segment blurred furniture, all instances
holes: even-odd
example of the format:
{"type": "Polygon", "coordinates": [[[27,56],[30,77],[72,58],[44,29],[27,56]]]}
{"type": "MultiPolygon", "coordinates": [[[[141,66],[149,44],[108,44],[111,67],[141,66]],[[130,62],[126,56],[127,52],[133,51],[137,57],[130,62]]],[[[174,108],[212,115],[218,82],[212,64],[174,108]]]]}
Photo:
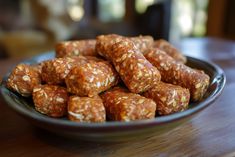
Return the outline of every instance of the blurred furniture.
{"type": "Polygon", "coordinates": [[[2,47],[2,51],[0,54],[2,54],[8,57],[23,57],[36,55],[49,50],[54,49],[54,45],[53,41],[49,40],[47,34],[41,31],[29,30],[24,30],[20,31],[13,31],[5,33],[0,38],[0,47],[2,47]]]}
{"type": "Polygon", "coordinates": [[[4,45],[0,43],[0,59],[3,59],[8,57],[8,55],[6,49],[4,45]]]}
{"type": "Polygon", "coordinates": [[[210,36],[223,38],[234,39],[235,41],[235,1],[233,0],[211,0],[209,1],[208,10],[208,14],[207,31],[207,35],[210,36]]]}
{"type": "Polygon", "coordinates": [[[54,1],[36,0],[38,1],[24,0],[12,0],[6,1],[0,0],[0,58],[26,56],[30,56],[44,52],[53,49],[56,42],[62,40],[69,39],[71,35],[75,33],[74,21],[71,20],[67,14],[67,9],[64,0],[57,0],[56,3],[54,1]]]}
{"type": "Polygon", "coordinates": [[[100,11],[98,0],[88,0],[84,1],[84,5],[86,12],[86,23],[80,26],[81,31],[76,34],[73,38],[79,38],[88,36],[92,36],[91,32],[95,36],[101,34],[107,34],[114,33],[129,36],[133,36],[141,34],[144,35],[151,35],[156,39],[163,38],[168,40],[169,36],[170,24],[171,8],[172,0],[166,0],[156,1],[146,9],[148,10],[142,14],[137,13],[135,6],[135,0],[129,0],[125,1],[125,14],[122,20],[116,21],[107,21],[105,22],[100,20],[98,16],[100,11]]]}
{"type": "Polygon", "coordinates": [[[161,38],[168,39],[169,37],[170,22],[171,6],[171,0],[153,1],[153,4],[149,6],[145,12],[141,14],[137,12],[135,6],[136,2],[135,0],[121,1],[117,1],[120,6],[118,8],[108,1],[92,0],[72,0],[63,1],[65,0],[50,1],[40,0],[36,1],[24,0],[11,0],[7,1],[0,1],[0,58],[6,57],[23,56],[28,56],[52,49],[57,41],[66,40],[75,40],[80,39],[95,38],[97,35],[114,33],[127,36],[146,35],[151,35],[156,39],[161,38]],[[100,18],[100,14],[105,15],[109,14],[110,9],[108,5],[100,7],[101,3],[111,4],[112,8],[116,8],[115,14],[119,13],[121,9],[124,10],[124,17],[117,20],[104,21],[100,18]],[[73,17],[78,16],[79,8],[86,13],[80,15],[80,19],[76,21],[73,17]]]}
{"type": "Polygon", "coordinates": [[[155,39],[159,39],[162,38],[166,40],[170,39],[169,38],[170,25],[171,9],[172,0],[165,0],[154,4],[148,7],[146,12],[141,16],[141,20],[139,22],[139,26],[140,34],[148,35],[152,35],[155,39]]]}
{"type": "MultiPolygon", "coordinates": [[[[233,53],[235,50],[235,42],[225,40],[210,38],[199,38],[195,39],[186,39],[181,42],[179,46],[185,54],[199,58],[213,61],[224,69],[227,77],[227,84],[221,96],[209,108],[197,115],[190,121],[167,133],[156,137],[154,136],[150,138],[133,141],[118,143],[94,143],[62,138],[57,136],[56,135],[34,127],[21,117],[8,108],[0,97],[0,120],[0,153],[2,157],[9,157],[22,156],[27,157],[56,156],[68,156],[72,157],[79,156],[101,156],[99,157],[130,156],[146,157],[153,156],[180,156],[178,157],[187,156],[235,156],[235,117],[234,119],[235,107],[234,103],[235,101],[234,93],[235,89],[235,57],[233,53]]],[[[19,59],[12,58],[5,61],[0,61],[0,74],[1,78],[14,64],[19,63],[19,59]]]]}

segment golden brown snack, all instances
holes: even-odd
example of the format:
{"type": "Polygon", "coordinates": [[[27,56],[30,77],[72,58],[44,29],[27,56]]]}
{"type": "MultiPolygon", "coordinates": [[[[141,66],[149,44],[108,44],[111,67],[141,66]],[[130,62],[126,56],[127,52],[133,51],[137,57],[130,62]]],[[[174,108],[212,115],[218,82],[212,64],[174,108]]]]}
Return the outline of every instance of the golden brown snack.
{"type": "Polygon", "coordinates": [[[135,45],[138,50],[143,53],[148,49],[153,46],[154,41],[152,37],[150,36],[142,36],[142,35],[134,37],[126,37],[115,34],[110,34],[108,35],[103,35],[97,36],[96,49],[97,53],[105,58],[110,60],[108,56],[112,55],[112,51],[110,45],[112,45],[122,40],[124,39],[122,38],[127,38],[131,40],[135,45]]]}
{"type": "Polygon", "coordinates": [[[153,47],[158,48],[163,51],[167,53],[170,56],[177,61],[182,63],[186,63],[187,60],[185,56],[177,49],[171,44],[165,40],[161,39],[160,40],[156,40],[153,45],[153,47]]]}
{"type": "Polygon", "coordinates": [[[68,117],[71,121],[80,122],[105,122],[106,120],[106,114],[104,106],[102,100],[99,96],[91,98],[87,97],[70,96],[68,103],[68,117]]]}
{"type": "Polygon", "coordinates": [[[162,77],[162,81],[173,84],[181,86],[190,90],[191,100],[196,101],[198,101],[202,99],[209,85],[210,79],[208,75],[197,70],[191,68],[183,64],[176,61],[171,57],[164,52],[159,49],[153,48],[155,49],[150,49],[145,55],[146,59],[148,59],[153,65],[157,67],[160,72],[162,77]]]}
{"type": "Polygon", "coordinates": [[[83,65],[74,67],[69,73],[65,79],[66,84],[68,92],[75,94],[79,96],[87,96],[92,97],[97,95],[101,92],[104,91],[117,84],[119,80],[119,77],[117,73],[113,67],[110,63],[106,61],[107,62],[95,62],[87,63],[83,65]]]}
{"type": "Polygon", "coordinates": [[[26,97],[31,96],[34,87],[40,84],[41,84],[41,78],[39,72],[33,67],[29,65],[25,64],[18,64],[13,70],[7,80],[7,87],[12,90],[15,91],[21,95],[26,97]]]}
{"type": "Polygon", "coordinates": [[[121,121],[130,121],[135,120],[150,119],[155,117],[156,108],[156,104],[153,100],[143,97],[138,94],[131,93],[124,89],[119,87],[117,87],[113,89],[109,91],[108,91],[101,95],[106,111],[107,116],[110,120],[121,121]]]}
{"type": "Polygon", "coordinates": [[[33,99],[35,107],[35,109],[39,112],[43,114],[45,114],[51,117],[61,117],[67,114],[67,107],[68,95],[66,90],[67,89],[62,87],[53,85],[38,85],[40,86],[36,86],[33,90],[33,99]]]}
{"type": "Polygon", "coordinates": [[[111,45],[112,45],[122,40],[125,37],[115,34],[110,34],[108,35],[103,35],[97,36],[96,41],[96,48],[95,48],[97,53],[101,56],[102,56],[108,60],[111,60],[112,52],[111,45]]]}
{"type": "Polygon", "coordinates": [[[138,50],[134,44],[130,39],[118,36],[110,35],[106,35],[108,36],[101,36],[97,38],[97,43],[96,47],[99,53],[101,54],[112,62],[115,68],[119,74],[121,78],[130,91],[134,93],[138,93],[143,92],[149,89],[155,85],[159,82],[161,77],[159,71],[150,63],[145,58],[142,53],[138,50]],[[114,38],[112,42],[108,42],[112,39],[110,38],[114,38]]]}
{"type": "Polygon", "coordinates": [[[55,47],[56,53],[56,57],[58,58],[72,56],[77,56],[81,55],[86,56],[98,56],[98,55],[95,50],[96,39],[89,39],[89,40],[85,40],[69,41],[61,42],[57,44],[56,45],[56,49],[55,47]]]}
{"type": "Polygon", "coordinates": [[[153,99],[157,105],[157,111],[159,115],[166,115],[186,110],[188,107],[189,102],[190,98],[190,94],[189,90],[180,86],[170,84],[162,82],[160,82],[160,83],[142,94],[148,98],[153,99]]]}
{"type": "Polygon", "coordinates": [[[42,63],[38,63],[38,64],[31,65],[39,74],[41,77],[42,69],[42,63]]]}
{"type": "Polygon", "coordinates": [[[56,58],[51,60],[45,61],[41,64],[43,64],[42,69],[42,80],[46,82],[48,84],[55,84],[53,85],[60,84],[64,84],[64,80],[67,75],[71,69],[75,66],[80,66],[88,62],[89,62],[87,58],[83,56],[74,56],[74,57],[56,58]]]}
{"type": "Polygon", "coordinates": [[[154,37],[149,36],[145,36],[139,35],[141,36],[132,37],[128,38],[130,39],[134,42],[135,46],[143,53],[148,49],[153,46],[154,41],[153,38],[154,37]]]}

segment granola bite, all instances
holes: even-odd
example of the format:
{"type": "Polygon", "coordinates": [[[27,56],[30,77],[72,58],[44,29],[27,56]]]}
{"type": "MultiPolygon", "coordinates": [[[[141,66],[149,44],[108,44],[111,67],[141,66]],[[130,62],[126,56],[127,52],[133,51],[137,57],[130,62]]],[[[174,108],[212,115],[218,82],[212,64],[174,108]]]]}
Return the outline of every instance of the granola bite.
{"type": "Polygon", "coordinates": [[[35,107],[36,110],[41,113],[47,115],[51,117],[61,117],[66,115],[67,113],[67,108],[68,94],[66,90],[66,88],[54,85],[38,85],[40,86],[36,86],[33,90],[33,99],[35,107]]]}
{"type": "Polygon", "coordinates": [[[165,40],[161,39],[160,40],[156,40],[153,45],[153,47],[157,48],[165,52],[170,56],[177,61],[182,63],[186,63],[187,60],[185,56],[177,49],[171,44],[165,40]]]}
{"type": "Polygon", "coordinates": [[[38,64],[29,65],[33,67],[31,68],[34,68],[39,74],[41,77],[42,69],[42,63],[38,63],[38,64]]]}
{"type": "Polygon", "coordinates": [[[42,69],[42,80],[46,82],[48,84],[52,84],[57,85],[64,84],[65,78],[70,71],[74,66],[79,66],[84,64],[88,62],[88,60],[86,57],[80,56],[74,56],[74,57],[56,58],[51,60],[45,61],[41,64],[43,64],[42,69]]]}
{"type": "Polygon", "coordinates": [[[74,67],[70,72],[65,79],[66,84],[68,92],[75,94],[79,96],[84,96],[93,97],[115,85],[119,82],[119,77],[117,73],[111,64],[106,61],[107,62],[95,62],[87,63],[81,66],[74,67]]]}
{"type": "Polygon", "coordinates": [[[145,55],[146,59],[148,59],[153,65],[157,67],[160,72],[162,77],[162,81],[176,85],[182,86],[183,87],[189,89],[192,101],[198,101],[202,99],[205,93],[206,92],[210,82],[210,79],[208,75],[198,70],[193,69],[183,64],[176,61],[171,57],[164,52],[159,49],[150,49],[145,55]]]}
{"type": "Polygon", "coordinates": [[[152,100],[139,95],[139,94],[130,93],[125,89],[119,87],[115,87],[114,89],[107,91],[103,94],[101,96],[102,99],[105,107],[107,116],[110,120],[119,121],[126,121],[126,122],[134,120],[151,119],[155,117],[156,105],[156,103],[152,100]]]}
{"type": "Polygon", "coordinates": [[[98,53],[102,53],[104,57],[112,62],[115,68],[119,74],[121,78],[130,91],[134,93],[140,93],[146,91],[155,85],[160,81],[161,77],[159,72],[156,67],[154,67],[148,60],[147,61],[143,55],[130,39],[122,37],[117,37],[113,36],[113,42],[106,43],[107,40],[111,40],[109,34],[106,39],[106,36],[102,36],[102,38],[97,38],[97,43],[100,44],[100,45],[97,45],[97,50],[100,47],[104,48],[98,53]],[[105,43],[103,46],[99,46],[103,43],[105,43]]]}
{"type": "Polygon", "coordinates": [[[101,56],[107,59],[107,60],[111,60],[112,52],[111,45],[112,45],[122,40],[123,40],[124,37],[116,34],[111,34],[107,35],[103,35],[97,36],[96,41],[96,48],[95,48],[97,53],[101,56]]]}
{"type": "Polygon", "coordinates": [[[31,66],[26,64],[18,64],[13,70],[7,80],[7,87],[12,90],[16,92],[25,97],[27,97],[31,96],[34,87],[40,84],[41,84],[41,78],[39,72],[31,66]]]}
{"type": "Polygon", "coordinates": [[[106,114],[104,106],[102,100],[99,96],[91,98],[87,97],[70,96],[68,103],[68,116],[69,120],[77,122],[97,122],[95,123],[101,122],[105,122],[106,120],[106,114]]]}
{"type": "Polygon", "coordinates": [[[120,35],[114,34],[110,34],[108,35],[103,35],[97,36],[96,49],[97,53],[101,56],[105,57],[106,59],[110,60],[109,57],[110,56],[112,55],[112,50],[110,46],[111,45],[115,44],[115,43],[119,42],[125,38],[131,40],[134,44],[137,49],[142,53],[143,53],[151,47],[153,46],[154,41],[152,37],[150,36],[141,36],[143,35],[132,37],[125,37],[120,35]]]}
{"type": "Polygon", "coordinates": [[[188,107],[189,102],[190,98],[190,94],[189,90],[180,86],[170,84],[162,82],[160,82],[160,83],[142,94],[148,98],[153,99],[157,105],[157,113],[160,115],[166,115],[171,114],[176,112],[180,112],[186,110],[188,107]]]}
{"type": "Polygon", "coordinates": [[[84,56],[98,56],[98,55],[95,50],[96,39],[89,39],[87,40],[83,40],[71,41],[67,41],[61,42],[57,44],[56,45],[55,49],[56,53],[56,57],[58,58],[62,57],[75,56],[83,55],[84,56]]]}
{"type": "Polygon", "coordinates": [[[129,40],[122,40],[112,46],[113,53],[112,57],[112,61],[115,67],[121,78],[130,91],[134,93],[140,93],[145,91],[149,89],[160,82],[161,76],[157,68],[154,67],[149,61],[145,59],[141,52],[136,49],[133,43],[129,40]]]}
{"type": "Polygon", "coordinates": [[[149,36],[145,36],[139,35],[141,36],[132,37],[128,38],[133,42],[134,42],[135,46],[144,54],[144,52],[150,48],[151,47],[152,47],[154,42],[153,37],[149,36]]]}

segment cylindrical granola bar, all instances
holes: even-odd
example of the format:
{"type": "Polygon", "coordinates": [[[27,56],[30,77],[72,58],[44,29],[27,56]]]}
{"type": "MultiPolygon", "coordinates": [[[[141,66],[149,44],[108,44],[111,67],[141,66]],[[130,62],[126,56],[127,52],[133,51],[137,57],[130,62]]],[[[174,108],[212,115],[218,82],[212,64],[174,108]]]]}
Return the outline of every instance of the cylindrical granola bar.
{"type": "Polygon", "coordinates": [[[124,89],[119,87],[117,87],[113,89],[109,91],[108,91],[101,95],[106,111],[107,116],[110,120],[121,121],[128,121],[146,119],[150,119],[155,117],[156,108],[156,104],[153,100],[145,98],[146,97],[141,96],[138,94],[131,93],[124,89]]]}
{"type": "Polygon", "coordinates": [[[25,64],[18,64],[13,70],[8,78],[7,83],[7,87],[12,90],[15,91],[21,95],[27,97],[31,95],[34,87],[40,84],[41,82],[41,78],[39,72],[33,67],[29,65],[25,64]]]}
{"type": "Polygon", "coordinates": [[[42,69],[42,80],[46,82],[48,84],[55,84],[53,85],[59,84],[63,84],[65,78],[71,69],[75,66],[79,66],[84,64],[88,62],[88,60],[86,57],[80,56],[73,56],[75,57],[57,58],[51,60],[45,61],[41,64],[43,64],[42,69]]]}
{"type": "Polygon", "coordinates": [[[35,107],[36,110],[41,113],[53,117],[61,117],[67,114],[67,107],[68,95],[66,90],[67,89],[62,87],[53,85],[39,85],[41,86],[36,86],[33,90],[33,99],[35,107]]]}
{"type": "Polygon", "coordinates": [[[71,121],[80,122],[105,122],[106,118],[106,114],[104,106],[102,100],[99,96],[90,98],[88,97],[84,97],[72,96],[69,98],[68,105],[68,117],[71,121]]]}
{"type": "Polygon", "coordinates": [[[61,42],[57,44],[55,49],[56,51],[56,56],[57,58],[61,57],[76,56],[82,55],[87,56],[98,56],[98,55],[95,50],[95,48],[96,40],[92,39],[88,40],[84,40],[72,41],[61,42]]]}
{"type": "Polygon", "coordinates": [[[186,63],[187,59],[186,58],[181,52],[168,42],[162,39],[158,40],[156,40],[153,45],[153,47],[158,48],[163,51],[164,51],[170,56],[177,61],[182,63],[186,63]]]}
{"type": "Polygon", "coordinates": [[[134,93],[138,93],[143,92],[147,90],[155,85],[159,82],[161,77],[159,71],[150,63],[145,58],[142,53],[138,50],[134,44],[130,39],[122,37],[116,37],[114,36],[113,42],[106,43],[105,41],[110,40],[110,36],[102,36],[102,39],[101,37],[97,39],[97,49],[101,49],[98,52],[102,53],[104,57],[106,57],[113,63],[115,68],[120,75],[121,78],[130,91],[134,93]]]}
{"type": "Polygon", "coordinates": [[[159,49],[153,48],[155,49],[150,49],[145,55],[146,59],[148,59],[153,65],[157,67],[160,72],[162,77],[162,81],[173,84],[183,86],[181,87],[187,88],[190,90],[191,100],[196,101],[201,100],[203,97],[209,85],[209,81],[210,79],[208,75],[197,70],[191,68],[183,64],[176,61],[171,57],[164,52],[159,49]]]}
{"type": "Polygon", "coordinates": [[[141,36],[133,37],[128,38],[131,39],[134,43],[137,48],[143,53],[148,49],[153,46],[154,41],[152,37],[150,36],[145,36],[139,35],[141,36]]]}
{"type": "Polygon", "coordinates": [[[68,92],[81,96],[87,96],[92,97],[99,94],[100,92],[104,91],[117,84],[119,79],[117,72],[115,70],[111,64],[106,61],[107,62],[95,62],[87,63],[78,67],[78,66],[75,67],[70,71],[65,80],[68,92]]]}
{"type": "Polygon", "coordinates": [[[142,94],[145,96],[145,97],[153,99],[157,105],[157,113],[160,115],[166,115],[186,110],[188,107],[189,102],[190,98],[190,94],[189,90],[180,86],[176,85],[168,84],[169,83],[160,82],[160,83],[142,94]]]}
{"type": "Polygon", "coordinates": [[[155,85],[160,81],[161,77],[159,71],[147,60],[145,58],[140,51],[137,50],[134,45],[131,41],[127,39],[128,40],[123,40],[117,43],[112,46],[113,53],[112,57],[112,61],[117,71],[120,75],[123,81],[130,91],[134,93],[140,93],[145,91],[149,89],[155,85]]]}
{"type": "MultiPolygon", "coordinates": [[[[115,34],[111,34],[107,35],[103,35],[97,36],[96,49],[97,53],[105,58],[110,60],[109,57],[110,56],[112,55],[112,51],[110,45],[112,45],[122,40],[123,40],[123,38],[128,38],[123,36],[122,36],[115,34]]],[[[133,42],[135,46],[139,51],[143,53],[148,49],[152,47],[154,42],[153,38],[150,36],[137,36],[135,37],[130,37],[127,39],[129,39],[133,42]]]]}

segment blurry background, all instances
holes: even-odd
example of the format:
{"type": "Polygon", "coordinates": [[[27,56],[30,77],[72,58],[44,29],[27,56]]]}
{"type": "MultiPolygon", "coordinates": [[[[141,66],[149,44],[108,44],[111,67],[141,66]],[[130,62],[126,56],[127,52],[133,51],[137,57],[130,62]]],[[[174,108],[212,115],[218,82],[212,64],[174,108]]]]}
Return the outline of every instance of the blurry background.
{"type": "Polygon", "coordinates": [[[122,35],[133,36],[141,34],[144,35],[151,35],[156,39],[163,38],[173,43],[177,42],[186,37],[202,37],[207,36],[231,39],[235,39],[235,0],[125,0],[35,0],[0,0],[0,59],[11,57],[17,57],[30,56],[53,49],[56,42],[64,40],[71,40],[93,38],[100,34],[116,33],[122,35]]]}

